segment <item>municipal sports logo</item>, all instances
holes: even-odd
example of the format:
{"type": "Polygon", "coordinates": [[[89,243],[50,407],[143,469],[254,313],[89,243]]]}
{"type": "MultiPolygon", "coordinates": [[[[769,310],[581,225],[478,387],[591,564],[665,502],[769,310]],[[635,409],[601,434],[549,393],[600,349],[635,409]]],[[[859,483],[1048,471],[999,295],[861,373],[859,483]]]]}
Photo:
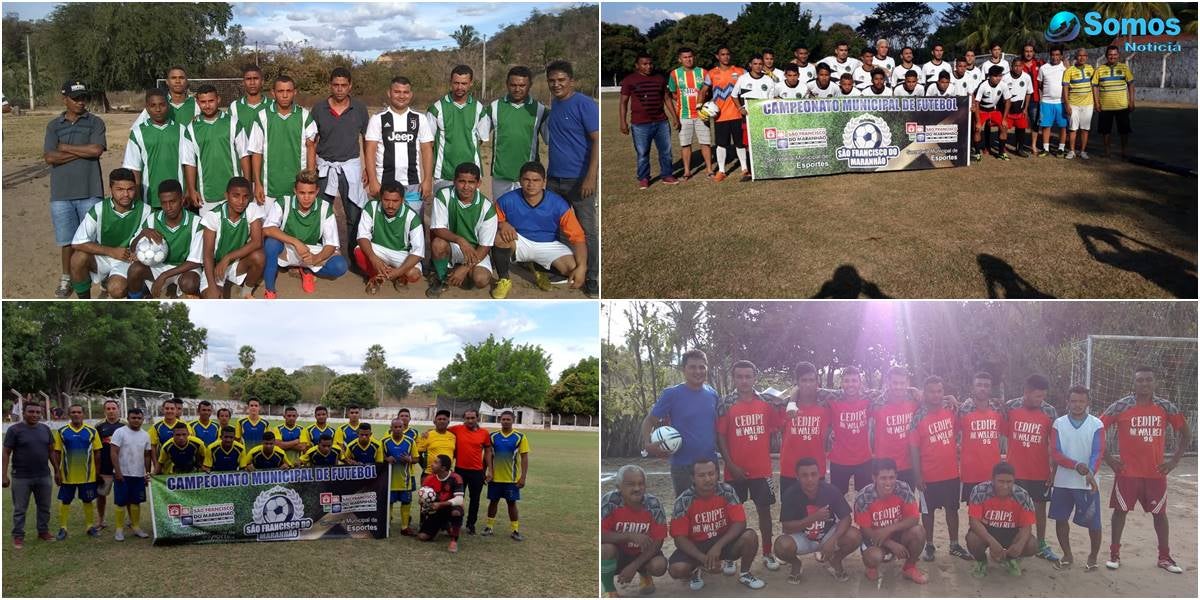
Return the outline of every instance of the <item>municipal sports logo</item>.
{"type": "Polygon", "coordinates": [[[843,145],[836,150],[836,159],[846,161],[848,166],[865,168],[886,166],[888,162],[899,154],[899,147],[892,145],[890,129],[886,121],[876,115],[865,114],[849,119],[843,130],[843,145]]]}
{"type": "Polygon", "coordinates": [[[1078,17],[1073,13],[1069,11],[1061,11],[1053,16],[1050,21],[1044,34],[1047,42],[1054,43],[1058,43],[1067,42],[1073,40],[1078,36],[1081,29],[1081,23],[1078,17]]]}
{"type": "Polygon", "coordinates": [[[275,486],[260,493],[253,504],[252,513],[253,522],[244,525],[244,534],[255,535],[260,540],[296,539],[301,530],[311,528],[313,520],[304,516],[304,504],[299,494],[294,490],[280,486],[275,486]]]}

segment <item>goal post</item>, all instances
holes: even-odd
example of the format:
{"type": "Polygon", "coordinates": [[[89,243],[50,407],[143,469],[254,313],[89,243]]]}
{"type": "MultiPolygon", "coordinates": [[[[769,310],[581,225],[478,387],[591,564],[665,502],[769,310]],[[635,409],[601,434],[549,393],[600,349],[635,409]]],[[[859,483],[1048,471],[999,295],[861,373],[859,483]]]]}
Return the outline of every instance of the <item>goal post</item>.
{"type": "MultiPolygon", "coordinates": [[[[1149,366],[1155,370],[1155,395],[1175,403],[1184,414],[1192,434],[1187,452],[1196,453],[1197,401],[1197,338],[1109,335],[1090,335],[1073,344],[1071,381],[1073,385],[1082,385],[1090,390],[1092,415],[1099,415],[1113,402],[1132,393],[1134,369],[1139,366],[1149,366]]],[[[1172,429],[1167,441],[1168,452],[1173,452],[1176,436],[1172,429]]]]}
{"type": "Polygon", "coordinates": [[[121,415],[124,419],[130,408],[142,408],[147,423],[151,423],[160,416],[161,402],[175,396],[172,392],[128,387],[109,389],[104,395],[115,399],[120,403],[121,415]]]}
{"type": "MultiPolygon", "coordinates": [[[[199,78],[199,79],[188,79],[188,89],[189,93],[193,94],[202,86],[206,84],[211,84],[217,89],[220,99],[219,106],[227,106],[242,96],[242,78],[199,78]]],[[[165,90],[167,90],[166,79],[160,78],[156,80],[156,87],[165,90]]]]}

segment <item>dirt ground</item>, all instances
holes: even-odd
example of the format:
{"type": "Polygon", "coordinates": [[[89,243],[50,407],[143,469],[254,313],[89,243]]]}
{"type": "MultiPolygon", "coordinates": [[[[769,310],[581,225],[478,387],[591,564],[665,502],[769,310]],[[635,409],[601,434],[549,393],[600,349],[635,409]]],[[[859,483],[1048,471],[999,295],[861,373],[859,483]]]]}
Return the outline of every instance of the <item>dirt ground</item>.
{"type": "MultiPolygon", "coordinates": [[[[868,174],[847,174],[742,183],[733,153],[729,179],[717,184],[705,179],[698,146],[691,156],[698,176],[677,186],[659,184],[658,154],[651,153],[651,182],[648,190],[638,190],[633,143],[617,129],[617,94],[603,97],[602,233],[605,298],[1053,298],[1196,298],[1197,280],[1195,109],[1138,106],[1129,151],[1134,156],[1179,166],[1190,175],[1174,174],[1139,163],[1100,158],[1101,136],[1091,136],[1091,161],[1016,157],[1004,162],[988,157],[967,167],[868,174]]],[[[672,131],[675,174],[683,173],[676,133],[672,131]]]]}
{"type": "MultiPolygon", "coordinates": [[[[42,144],[46,124],[55,113],[46,110],[19,116],[3,115],[3,297],[7,299],[27,299],[52,298],[61,269],[59,251],[55,243],[48,205],[49,189],[49,167],[41,160],[42,144]]],[[[290,299],[335,298],[424,298],[425,281],[395,290],[385,285],[376,296],[366,296],[362,279],[351,272],[335,281],[318,279],[316,293],[309,295],[301,292],[299,279],[281,272],[277,285],[280,298],[290,299]]],[[[100,114],[107,126],[108,149],[100,161],[105,173],[118,166],[122,160],[130,126],[137,114],[129,113],[100,114]]],[[[508,298],[544,298],[585,299],[581,291],[557,284],[551,292],[543,292],[534,285],[532,273],[515,264],[512,271],[513,286],[508,298]]],[[[448,289],[441,297],[456,299],[490,299],[488,290],[448,289]]],[[[335,209],[339,224],[339,236],[345,239],[345,223],[340,201],[335,201],[335,209]]],[[[490,191],[490,177],[485,170],[481,190],[490,191]]],[[[481,151],[484,163],[490,160],[490,144],[481,151]]],[[[93,287],[93,298],[99,293],[99,287],[93,287]]],[[[255,296],[262,298],[261,286],[255,296]]]]}
{"type": "MultiPolygon", "coordinates": [[[[801,585],[787,583],[788,566],[771,573],[763,567],[760,554],[752,571],[768,584],[763,590],[751,591],[738,584],[735,577],[707,574],[703,590],[693,594],[685,582],[674,581],[668,576],[656,578],[656,596],[667,597],[966,597],[1078,597],[1082,598],[1153,597],[1197,597],[1197,460],[1193,457],[1184,459],[1169,477],[1168,505],[1172,554],[1185,573],[1172,575],[1156,568],[1157,546],[1150,516],[1139,511],[1129,514],[1123,536],[1120,570],[1083,571],[1083,565],[1089,545],[1086,531],[1072,524],[1071,543],[1076,560],[1071,570],[1058,571],[1042,558],[1022,558],[1023,577],[1014,579],[1001,569],[992,568],[985,579],[974,579],[969,573],[972,562],[948,556],[944,516],[937,514],[934,535],[938,553],[932,563],[920,561],[917,566],[928,574],[928,584],[919,585],[900,577],[898,561],[881,567],[881,586],[865,579],[863,563],[857,551],[843,561],[850,580],[839,584],[811,555],[803,559],[804,573],[801,585]]],[[[621,464],[637,463],[647,471],[648,491],[660,498],[669,512],[673,497],[667,461],[655,459],[626,460],[602,458],[601,493],[614,489],[613,476],[621,464]]],[[[1104,466],[1100,480],[1104,515],[1100,561],[1106,560],[1110,537],[1110,513],[1108,503],[1113,474],[1104,466]]],[[[1054,520],[1047,520],[1047,535],[1052,549],[1062,554],[1054,532],[1054,520]]],[[[752,503],[746,509],[749,526],[757,530],[757,514],[752,503]]],[[[960,536],[966,533],[967,517],[965,508],[959,510],[960,536]]],[[[779,535],[778,504],[773,507],[775,535],[779,535]]],[[[662,549],[668,557],[675,549],[669,538],[662,549]]]]}

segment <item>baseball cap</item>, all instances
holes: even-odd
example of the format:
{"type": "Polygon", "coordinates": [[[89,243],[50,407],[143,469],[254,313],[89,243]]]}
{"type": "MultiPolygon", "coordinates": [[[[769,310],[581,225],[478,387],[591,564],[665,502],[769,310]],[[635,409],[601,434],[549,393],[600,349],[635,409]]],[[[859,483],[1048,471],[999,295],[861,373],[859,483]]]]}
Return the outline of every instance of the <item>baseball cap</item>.
{"type": "Polygon", "coordinates": [[[65,81],[61,89],[61,94],[74,98],[89,94],[90,90],[82,81],[75,79],[65,81]]]}

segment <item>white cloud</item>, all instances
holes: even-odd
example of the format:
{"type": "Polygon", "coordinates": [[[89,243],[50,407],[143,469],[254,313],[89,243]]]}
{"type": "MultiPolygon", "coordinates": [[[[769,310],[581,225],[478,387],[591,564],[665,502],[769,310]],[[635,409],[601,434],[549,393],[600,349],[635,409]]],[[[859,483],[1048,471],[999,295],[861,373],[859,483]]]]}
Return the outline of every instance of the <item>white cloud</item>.
{"type": "Polygon", "coordinates": [[[643,6],[638,6],[627,12],[627,16],[652,23],[666,19],[679,20],[688,15],[688,13],[657,8],[651,8],[643,6]]]}
{"type": "Polygon", "coordinates": [[[809,10],[816,16],[820,16],[823,28],[835,23],[843,23],[854,27],[860,24],[862,20],[871,14],[870,9],[874,5],[859,3],[815,2],[801,4],[802,10],[809,10]]]}

